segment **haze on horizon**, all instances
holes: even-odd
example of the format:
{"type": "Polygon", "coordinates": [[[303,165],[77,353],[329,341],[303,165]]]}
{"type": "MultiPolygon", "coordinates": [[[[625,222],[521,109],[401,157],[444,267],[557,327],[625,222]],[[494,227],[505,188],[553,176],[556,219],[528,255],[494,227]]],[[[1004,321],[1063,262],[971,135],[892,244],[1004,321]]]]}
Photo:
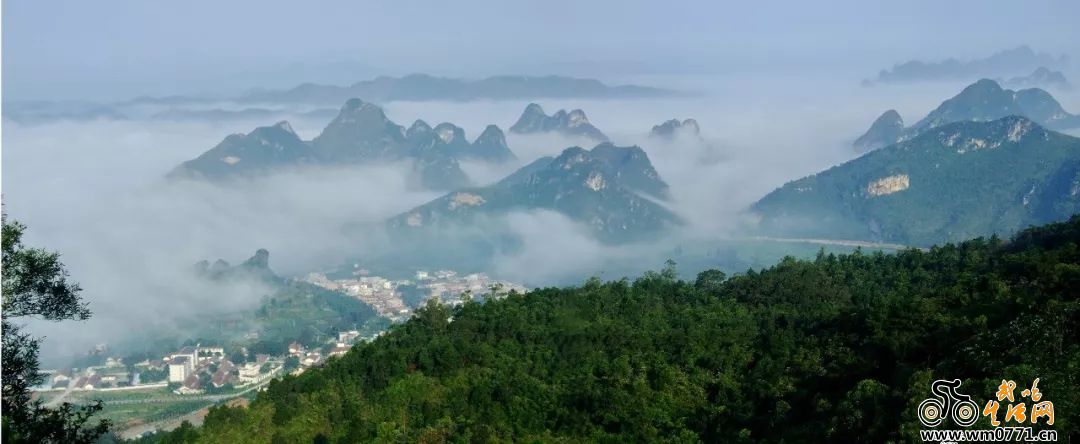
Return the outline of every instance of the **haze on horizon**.
{"type": "Polygon", "coordinates": [[[902,61],[978,57],[1023,44],[1051,54],[1075,53],[1080,36],[1080,3],[1064,0],[1025,2],[920,0],[898,4],[848,0],[764,5],[754,2],[576,2],[565,0],[530,2],[475,0],[463,2],[353,2],[337,0],[302,6],[282,1],[189,2],[166,4],[157,2],[48,0],[44,1],[8,1],[3,3],[3,100],[118,100],[143,95],[202,94],[233,94],[257,87],[288,87],[305,82],[346,84],[378,75],[398,75],[416,72],[453,76],[478,77],[501,74],[559,74],[591,76],[615,83],[646,75],[735,74],[767,70],[830,71],[841,66],[865,76],[902,61]]]}

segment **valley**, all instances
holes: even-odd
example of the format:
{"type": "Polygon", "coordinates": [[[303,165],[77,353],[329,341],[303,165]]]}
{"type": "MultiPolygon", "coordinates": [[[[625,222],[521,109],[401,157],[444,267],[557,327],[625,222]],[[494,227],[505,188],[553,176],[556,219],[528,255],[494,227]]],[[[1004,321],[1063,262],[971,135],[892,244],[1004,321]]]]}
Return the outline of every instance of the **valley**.
{"type": "Polygon", "coordinates": [[[1061,0],[1031,6],[988,0],[750,4],[609,2],[328,2],[310,5],[239,1],[126,4],[103,2],[8,2],[3,9],[3,102],[0,108],[3,220],[3,406],[3,442],[97,444],[337,443],[899,443],[1018,430],[1047,442],[1078,442],[1080,342],[1080,65],[1076,64],[1080,5],[1061,0]]]}

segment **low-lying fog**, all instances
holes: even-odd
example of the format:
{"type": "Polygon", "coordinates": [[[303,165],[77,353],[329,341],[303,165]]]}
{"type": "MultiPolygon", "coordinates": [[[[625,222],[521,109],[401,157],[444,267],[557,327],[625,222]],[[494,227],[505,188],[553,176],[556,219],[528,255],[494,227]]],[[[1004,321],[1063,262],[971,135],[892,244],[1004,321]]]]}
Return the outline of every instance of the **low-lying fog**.
{"type": "MultiPolygon", "coordinates": [[[[230,133],[245,132],[274,121],[192,121],[132,120],[128,121],[57,122],[28,125],[4,122],[3,196],[7,215],[28,225],[25,244],[60,251],[73,279],[81,284],[95,316],[85,323],[33,324],[34,332],[49,336],[42,353],[48,357],[80,353],[93,344],[133,334],[137,329],[205,310],[225,310],[255,303],[261,289],[208,287],[194,283],[186,271],[197,260],[222,258],[237,264],[261,247],[271,251],[271,266],[281,275],[299,275],[340,265],[345,258],[362,257],[392,246],[377,236],[349,240],[340,229],[345,223],[380,221],[436,197],[438,193],[411,191],[404,182],[404,165],[311,170],[276,175],[228,187],[194,183],[166,183],[161,177],[177,164],[209,149],[230,133]]],[[[549,114],[561,108],[583,108],[591,121],[618,145],[640,144],[672,191],[672,207],[689,222],[679,238],[722,238],[735,236],[741,213],[750,203],[784,183],[855,157],[850,144],[884,110],[895,107],[910,125],[963,87],[964,83],[931,83],[867,88],[859,85],[859,75],[808,77],[793,75],[632,79],[636,83],[700,91],[701,97],[648,100],[538,100],[549,114]],[[652,126],[668,119],[697,118],[707,144],[684,140],[669,145],[646,138],[652,126]]],[[[510,216],[525,243],[521,253],[499,258],[490,275],[538,286],[570,276],[586,275],[614,256],[642,257],[658,268],[664,259],[645,246],[617,248],[598,245],[560,215],[540,211],[510,216]]],[[[445,120],[464,127],[470,140],[491,122],[506,130],[516,121],[527,101],[450,103],[382,103],[390,119],[406,127],[417,118],[434,125],[445,120]]],[[[521,162],[502,168],[470,163],[463,166],[476,183],[491,183],[523,164],[575,144],[557,137],[509,135],[509,143],[521,162]]],[[[328,121],[294,117],[288,119],[303,139],[313,138],[328,121]]],[[[1080,111],[1080,94],[1054,92],[1070,112],[1080,111]]]]}

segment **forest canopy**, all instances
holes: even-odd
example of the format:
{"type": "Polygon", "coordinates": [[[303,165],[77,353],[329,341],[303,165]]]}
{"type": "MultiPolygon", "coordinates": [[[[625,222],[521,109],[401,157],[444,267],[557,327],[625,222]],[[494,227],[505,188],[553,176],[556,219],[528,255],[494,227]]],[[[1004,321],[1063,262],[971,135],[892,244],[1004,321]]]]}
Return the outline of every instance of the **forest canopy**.
{"type": "MultiPolygon", "coordinates": [[[[202,426],[149,438],[163,442],[700,442],[889,442],[918,440],[917,405],[928,397],[933,380],[961,378],[964,392],[985,403],[1004,378],[1024,386],[1039,377],[1041,392],[1056,406],[1058,436],[1076,436],[1080,359],[1077,291],[1080,287],[1080,217],[1024,231],[1008,242],[992,238],[895,253],[820,254],[812,260],[785,259],[769,269],[728,276],[718,271],[706,271],[693,282],[678,280],[672,267],[637,278],[604,283],[595,279],[573,288],[548,288],[453,308],[429,302],[409,321],[321,368],[274,383],[247,408],[214,407],[202,426]]],[[[974,427],[989,427],[986,416],[974,427]]]]}

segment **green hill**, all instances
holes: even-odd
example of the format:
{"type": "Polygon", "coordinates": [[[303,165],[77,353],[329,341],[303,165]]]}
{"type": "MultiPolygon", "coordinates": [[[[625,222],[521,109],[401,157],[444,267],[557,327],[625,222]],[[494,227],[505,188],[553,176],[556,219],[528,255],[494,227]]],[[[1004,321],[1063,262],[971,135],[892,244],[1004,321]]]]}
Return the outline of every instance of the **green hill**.
{"type": "Polygon", "coordinates": [[[617,147],[607,142],[588,150],[578,147],[567,148],[556,158],[541,158],[496,183],[485,187],[460,189],[391,219],[387,224],[396,234],[407,234],[410,238],[427,231],[470,225],[487,217],[504,215],[510,212],[542,209],[556,211],[586,226],[599,239],[610,242],[623,242],[641,239],[657,233],[680,220],[675,215],[655,201],[668,198],[668,186],[660,178],[643,150],[638,147],[617,147]]]}
{"type": "Polygon", "coordinates": [[[910,245],[925,245],[993,234],[1007,235],[1028,226],[1067,218],[1080,208],[1080,184],[1077,165],[1080,160],[1080,139],[1047,130],[1027,118],[1013,116],[987,122],[959,122],[929,130],[913,139],[883,148],[817,174],[793,181],[767,195],[752,206],[751,212],[760,218],[756,229],[771,236],[810,238],[873,240],[910,245]]]}
{"type": "MultiPolygon", "coordinates": [[[[983,239],[894,254],[821,255],[810,261],[786,259],[771,268],[728,277],[717,271],[702,272],[694,282],[679,281],[671,268],[633,280],[603,283],[594,279],[577,288],[550,288],[452,308],[430,303],[406,323],[322,368],[274,383],[247,408],[213,408],[201,429],[186,428],[166,437],[177,441],[216,442],[907,442],[919,440],[916,410],[935,378],[962,378],[962,391],[982,403],[991,398],[1002,378],[1027,386],[1037,376],[1045,400],[1053,401],[1057,412],[1053,428],[1064,438],[1078,434],[1080,339],[1080,217],[1070,221],[1024,231],[1009,243],[983,239]]],[[[986,417],[976,427],[988,427],[986,417]]]]}

